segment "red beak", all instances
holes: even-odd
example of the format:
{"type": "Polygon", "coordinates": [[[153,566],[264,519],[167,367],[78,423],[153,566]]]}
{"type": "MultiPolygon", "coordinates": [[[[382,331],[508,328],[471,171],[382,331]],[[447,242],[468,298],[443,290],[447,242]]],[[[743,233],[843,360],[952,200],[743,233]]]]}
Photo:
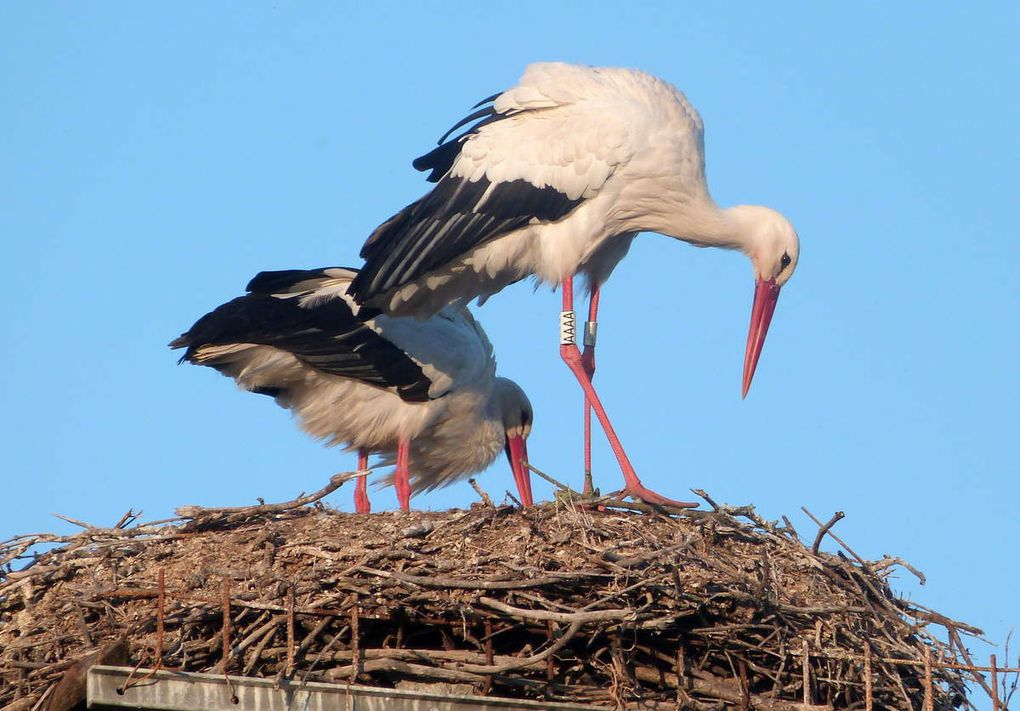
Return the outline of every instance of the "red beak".
{"type": "Polygon", "coordinates": [[[746,397],[751,384],[770,323],[779,296],[780,288],[773,279],[769,280],[757,280],[756,285],[745,355],[743,375],[742,398],[746,397]]]}
{"type": "Polygon", "coordinates": [[[527,458],[527,449],[525,439],[521,436],[513,436],[507,438],[505,449],[522,504],[527,507],[533,506],[530,472],[525,465],[527,458]]]}

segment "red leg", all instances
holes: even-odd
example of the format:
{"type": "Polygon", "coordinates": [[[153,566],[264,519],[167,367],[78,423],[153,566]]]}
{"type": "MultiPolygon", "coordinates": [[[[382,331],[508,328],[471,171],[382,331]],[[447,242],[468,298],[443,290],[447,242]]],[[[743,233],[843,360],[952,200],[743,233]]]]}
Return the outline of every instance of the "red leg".
{"type": "Polygon", "coordinates": [[[563,306],[561,314],[561,357],[576,377],[602,426],[621,467],[625,480],[625,486],[620,496],[629,496],[647,503],[692,508],[699,504],[672,500],[654,492],[643,486],[628,458],[615,432],[602,404],[589,379],[582,362],[581,354],[576,344],[575,319],[573,309],[573,288],[572,277],[563,281],[563,306]]]}
{"type": "Polygon", "coordinates": [[[411,491],[409,469],[409,458],[410,440],[405,438],[401,438],[398,443],[397,454],[397,462],[394,477],[394,485],[401,511],[407,511],[411,510],[409,504],[411,495],[411,491]]]}
{"type": "MultiPolygon", "coordinates": [[[[583,338],[584,348],[581,358],[582,365],[590,383],[593,379],[595,368],[595,350],[597,331],[597,316],[600,292],[600,286],[594,286],[589,301],[588,319],[585,325],[583,338]]],[[[583,495],[590,495],[594,493],[591,460],[591,402],[586,395],[584,409],[584,470],[583,495]]]]}
{"type": "MultiPolygon", "coordinates": [[[[371,507],[367,492],[367,476],[359,476],[356,481],[356,486],[354,496],[356,513],[370,513],[371,507]]],[[[360,448],[358,454],[358,470],[363,471],[368,469],[368,450],[364,448],[360,448]]]]}

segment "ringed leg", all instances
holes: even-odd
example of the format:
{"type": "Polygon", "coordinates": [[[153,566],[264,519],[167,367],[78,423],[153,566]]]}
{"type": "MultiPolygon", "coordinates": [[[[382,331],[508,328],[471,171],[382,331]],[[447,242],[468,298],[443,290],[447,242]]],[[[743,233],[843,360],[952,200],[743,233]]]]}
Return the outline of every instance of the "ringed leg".
{"type": "Polygon", "coordinates": [[[599,421],[619,462],[625,481],[625,486],[620,492],[620,496],[629,496],[647,503],[694,509],[698,504],[673,500],[649,490],[642,484],[626,454],[598,396],[593,387],[585,370],[580,352],[576,344],[576,323],[573,308],[573,280],[571,276],[563,281],[563,303],[561,315],[561,342],[560,351],[561,357],[579,382],[599,421]]]}
{"type": "Polygon", "coordinates": [[[401,511],[407,511],[411,510],[409,504],[411,495],[411,491],[409,469],[409,459],[410,439],[403,437],[398,440],[396,469],[394,476],[394,485],[401,511]]]}
{"type": "Polygon", "coordinates": [[[597,317],[599,306],[601,286],[594,286],[591,293],[589,301],[588,319],[585,325],[583,340],[584,350],[582,354],[582,363],[590,379],[594,374],[596,366],[595,361],[595,350],[597,331],[597,317]]]}
{"type": "MultiPolygon", "coordinates": [[[[590,383],[593,379],[595,368],[595,349],[597,334],[597,317],[600,293],[600,285],[594,285],[589,300],[588,320],[585,324],[583,335],[584,350],[581,357],[583,367],[590,383]]],[[[591,460],[591,402],[585,395],[584,416],[584,479],[582,492],[585,496],[594,494],[591,460]]]]}
{"type": "MultiPolygon", "coordinates": [[[[364,514],[370,513],[371,507],[367,492],[367,476],[358,476],[356,482],[356,486],[354,496],[356,512],[364,514]]],[[[369,451],[365,448],[360,448],[358,452],[358,470],[363,471],[368,469],[368,457],[369,451]]]]}

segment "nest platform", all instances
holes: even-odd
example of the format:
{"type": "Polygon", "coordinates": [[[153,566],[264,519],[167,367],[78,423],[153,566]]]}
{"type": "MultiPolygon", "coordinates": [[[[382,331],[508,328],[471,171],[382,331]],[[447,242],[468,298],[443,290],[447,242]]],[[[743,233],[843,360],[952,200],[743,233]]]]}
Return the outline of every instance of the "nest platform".
{"type": "Polygon", "coordinates": [[[790,525],[761,520],[750,507],[668,513],[620,503],[594,507],[559,500],[527,510],[481,503],[468,510],[388,512],[360,516],[306,501],[226,510],[187,508],[182,518],[156,524],[133,524],[129,514],[114,528],[86,527],[74,536],[22,536],[0,544],[0,709],[69,709],[82,702],[84,668],[95,662],[137,668],[138,678],[153,668],[308,682],[322,682],[586,704],[606,708],[813,710],[832,709],[949,709],[967,705],[966,677],[952,665],[970,663],[960,634],[981,632],[895,595],[886,580],[902,560],[865,561],[851,553],[819,551],[822,531],[806,543],[790,525]]]}

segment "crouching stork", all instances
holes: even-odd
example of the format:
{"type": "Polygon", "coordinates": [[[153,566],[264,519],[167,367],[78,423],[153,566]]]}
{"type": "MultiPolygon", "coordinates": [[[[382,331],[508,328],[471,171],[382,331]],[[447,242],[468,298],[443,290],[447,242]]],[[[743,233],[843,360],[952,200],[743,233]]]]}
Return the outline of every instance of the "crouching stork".
{"type": "MultiPolygon", "coordinates": [[[[186,350],[180,361],[209,366],[234,379],[243,389],[273,397],[282,406],[293,411],[307,434],[359,452],[359,468],[365,470],[369,453],[384,455],[383,463],[397,465],[392,477],[401,509],[408,510],[411,493],[444,486],[486,468],[502,450],[506,451],[522,504],[533,505],[526,447],[533,417],[531,403],[515,382],[496,376],[494,353],[486,334],[465,307],[445,307],[426,320],[365,314],[346,292],[358,271],[345,268],[320,269],[261,272],[247,286],[248,293],[216,308],[169,345],[186,350]]],[[[365,478],[359,477],[355,495],[356,511],[370,511],[365,478]]]]}

